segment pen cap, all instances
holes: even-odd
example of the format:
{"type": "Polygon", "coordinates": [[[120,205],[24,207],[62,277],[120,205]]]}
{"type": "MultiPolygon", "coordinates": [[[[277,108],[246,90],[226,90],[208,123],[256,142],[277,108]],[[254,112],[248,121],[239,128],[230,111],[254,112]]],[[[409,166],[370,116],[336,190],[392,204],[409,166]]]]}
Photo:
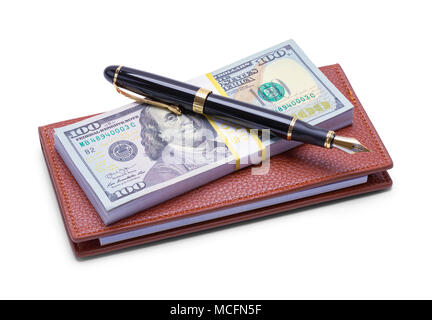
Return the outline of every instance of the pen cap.
{"type": "Polygon", "coordinates": [[[195,96],[199,88],[195,86],[158,75],[147,72],[126,67],[122,67],[118,70],[119,66],[110,66],[105,69],[104,74],[105,78],[112,83],[116,76],[116,85],[120,87],[140,95],[168,103],[180,106],[188,110],[192,110],[195,96]]]}

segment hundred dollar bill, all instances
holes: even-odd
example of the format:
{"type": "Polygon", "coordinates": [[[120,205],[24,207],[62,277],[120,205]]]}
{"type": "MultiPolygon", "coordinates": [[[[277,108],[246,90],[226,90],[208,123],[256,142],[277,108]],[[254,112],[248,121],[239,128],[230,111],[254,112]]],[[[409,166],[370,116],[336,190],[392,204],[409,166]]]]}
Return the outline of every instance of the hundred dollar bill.
{"type": "MultiPolygon", "coordinates": [[[[55,130],[55,147],[105,223],[111,223],[169,199],[241,168],[268,158],[270,154],[276,154],[294,147],[298,143],[273,137],[233,124],[226,120],[184,112],[180,117],[166,110],[144,104],[133,103],[117,109],[55,130]]],[[[350,124],[352,120],[352,106],[344,97],[309,60],[293,41],[287,41],[211,73],[206,74],[189,82],[217,93],[291,115],[326,128],[335,130],[350,124]]]]}
{"type": "Polygon", "coordinates": [[[318,124],[352,108],[351,104],[313,64],[292,39],[268,49],[243,59],[225,67],[192,80],[192,84],[199,85],[225,96],[260,106],[299,118],[312,124],[318,124]]]}

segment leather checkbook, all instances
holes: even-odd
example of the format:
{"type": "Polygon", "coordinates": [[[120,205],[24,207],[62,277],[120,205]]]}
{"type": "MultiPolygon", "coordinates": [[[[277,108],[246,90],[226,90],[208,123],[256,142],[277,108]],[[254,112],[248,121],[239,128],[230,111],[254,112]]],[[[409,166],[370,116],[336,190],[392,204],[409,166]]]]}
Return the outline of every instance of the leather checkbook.
{"type": "Polygon", "coordinates": [[[339,135],[355,137],[372,151],[351,155],[336,149],[330,150],[310,145],[303,145],[282,154],[270,158],[270,170],[264,175],[251,175],[251,167],[240,170],[165,202],[110,225],[105,225],[57,152],[54,146],[54,129],[82,120],[88,117],[64,121],[40,127],[39,132],[42,149],[67,232],[74,252],[77,257],[91,256],[213,228],[275,214],[279,214],[302,207],[388,188],[392,185],[392,181],[386,170],[392,168],[392,161],[378,134],[359,101],[342,69],[338,64],[319,68],[354,106],[353,125],[337,131],[339,135]]]}

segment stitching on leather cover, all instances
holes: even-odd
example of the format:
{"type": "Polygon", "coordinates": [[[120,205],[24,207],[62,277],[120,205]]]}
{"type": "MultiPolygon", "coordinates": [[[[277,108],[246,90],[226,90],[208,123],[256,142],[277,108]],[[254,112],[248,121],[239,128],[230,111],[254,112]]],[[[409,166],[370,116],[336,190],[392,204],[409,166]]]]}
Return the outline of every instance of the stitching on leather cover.
{"type": "MultiPolygon", "coordinates": [[[[76,222],[72,214],[71,209],[70,202],[65,189],[55,157],[53,156],[56,151],[54,149],[47,131],[55,127],[56,124],[43,127],[43,129],[50,152],[50,157],[54,165],[56,172],[56,176],[59,182],[59,185],[66,204],[66,212],[72,224],[72,227],[77,237],[90,236],[100,234],[100,231],[95,231],[80,233],[76,225],[76,222]]],[[[291,184],[290,187],[296,187],[330,179],[334,177],[366,169],[379,168],[385,161],[381,161],[377,164],[366,166],[326,176],[302,182],[291,184]]],[[[106,226],[110,231],[114,231],[118,229],[125,228],[138,225],[144,222],[150,222],[158,220],[162,217],[165,218],[178,215],[178,212],[159,215],[150,219],[140,219],[140,220],[124,224],[120,224],[115,226],[106,226]]],[[[347,84],[340,71],[340,66],[335,65],[326,67],[331,68],[335,70],[345,89],[348,93],[349,97],[355,108],[358,108],[355,97],[347,84]]],[[[373,131],[364,117],[363,110],[358,110],[362,121],[369,131],[372,137],[374,142],[383,156],[388,159],[387,155],[383,150],[377,140],[373,131]]],[[[262,196],[283,192],[286,188],[286,186],[264,192],[246,196],[242,198],[237,198],[236,201],[248,200],[253,197],[262,196]]],[[[215,204],[213,204],[182,211],[182,214],[187,214],[191,212],[201,211],[212,207],[215,204]]],[[[70,120],[62,123],[62,126],[65,125],[76,122],[78,120],[70,120]]],[[[231,203],[228,201],[224,201],[217,204],[220,205],[231,203]]]]}

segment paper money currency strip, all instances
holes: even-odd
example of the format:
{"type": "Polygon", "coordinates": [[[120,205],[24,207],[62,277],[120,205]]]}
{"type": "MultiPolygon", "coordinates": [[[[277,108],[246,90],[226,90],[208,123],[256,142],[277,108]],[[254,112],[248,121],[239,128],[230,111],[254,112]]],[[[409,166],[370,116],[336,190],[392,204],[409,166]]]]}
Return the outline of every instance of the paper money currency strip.
{"type": "MultiPolygon", "coordinates": [[[[269,157],[296,147],[298,143],[277,138],[265,132],[231,124],[229,120],[187,113],[177,115],[166,110],[145,104],[133,103],[128,105],[55,130],[55,147],[105,224],[109,224],[177,196],[244,167],[264,161],[269,157]]],[[[294,41],[290,40],[189,81],[190,83],[210,90],[215,93],[290,115],[327,129],[336,130],[352,124],[353,106],[307,57],[294,41]]]]}

